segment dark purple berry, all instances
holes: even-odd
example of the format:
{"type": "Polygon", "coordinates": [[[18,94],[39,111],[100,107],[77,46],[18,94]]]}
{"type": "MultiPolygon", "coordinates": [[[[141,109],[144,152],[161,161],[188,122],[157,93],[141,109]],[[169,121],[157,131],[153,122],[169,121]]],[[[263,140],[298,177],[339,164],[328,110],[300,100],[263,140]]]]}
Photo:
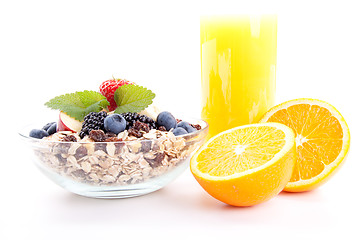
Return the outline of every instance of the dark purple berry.
{"type": "Polygon", "coordinates": [[[46,137],[50,135],[47,133],[48,132],[42,129],[32,129],[29,134],[29,136],[34,138],[41,139],[44,137],[46,137]]]}
{"type": "Polygon", "coordinates": [[[188,133],[184,128],[180,127],[177,127],[172,131],[175,136],[183,135],[188,133]]]}
{"type": "Polygon", "coordinates": [[[177,125],[177,122],[175,118],[170,112],[164,111],[165,112],[161,112],[157,117],[157,122],[159,126],[164,126],[168,132],[171,128],[175,129],[177,125]]]}

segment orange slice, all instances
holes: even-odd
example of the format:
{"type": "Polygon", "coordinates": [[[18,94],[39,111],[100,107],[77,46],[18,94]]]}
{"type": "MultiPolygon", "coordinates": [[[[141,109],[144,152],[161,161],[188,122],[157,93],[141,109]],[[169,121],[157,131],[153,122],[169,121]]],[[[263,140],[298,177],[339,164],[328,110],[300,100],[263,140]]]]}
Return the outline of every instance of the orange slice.
{"type": "Polygon", "coordinates": [[[282,124],[274,123],[263,123],[240,126],[223,132],[215,136],[205,143],[195,154],[191,159],[190,168],[195,178],[204,189],[213,197],[225,203],[236,206],[251,206],[265,201],[275,196],[285,187],[291,176],[294,166],[296,157],[295,140],[295,134],[290,128],[282,124]]]}
{"type": "Polygon", "coordinates": [[[323,101],[312,99],[307,99],[297,99],[286,102],[274,107],[266,113],[260,122],[276,122],[284,124],[288,126],[294,130],[296,134],[297,159],[294,171],[289,183],[285,187],[284,191],[297,192],[308,191],[316,188],[328,180],[335,172],[343,162],[348,152],[350,144],[350,134],[349,129],[344,119],[339,112],[331,105],[323,101]]]}

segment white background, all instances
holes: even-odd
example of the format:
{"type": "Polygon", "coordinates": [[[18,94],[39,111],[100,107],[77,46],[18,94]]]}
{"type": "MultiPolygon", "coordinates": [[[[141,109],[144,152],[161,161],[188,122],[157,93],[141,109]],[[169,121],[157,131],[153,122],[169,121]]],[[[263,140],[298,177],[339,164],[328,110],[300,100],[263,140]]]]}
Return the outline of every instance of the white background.
{"type": "Polygon", "coordinates": [[[360,16],[356,2],[338,1],[302,1],[298,3],[243,1],[230,2],[196,1],[157,2],[107,1],[9,1],[0,1],[0,43],[1,115],[1,147],[0,182],[1,186],[0,239],[85,239],[166,238],[176,239],[187,237],[253,239],[264,237],[282,239],[310,239],[351,235],[352,240],[359,237],[358,229],[360,212],[359,184],[359,116],[360,16]],[[255,10],[278,13],[278,44],[277,103],[300,97],[318,98],[329,102],[341,112],[347,121],[351,131],[351,149],[346,162],[337,174],[325,185],[311,192],[298,194],[283,193],[267,202],[250,208],[237,208],[228,206],[210,197],[197,183],[188,170],[176,180],[163,189],[148,195],[129,199],[111,200],[90,199],[72,194],[54,184],[38,171],[28,157],[30,152],[17,135],[18,129],[30,122],[44,123],[57,117],[57,112],[45,108],[43,103],[56,95],[85,89],[96,90],[101,82],[114,76],[128,79],[151,88],[157,95],[157,102],[165,108],[175,113],[200,117],[200,68],[199,15],[206,13],[236,13],[251,12],[255,10]]]}

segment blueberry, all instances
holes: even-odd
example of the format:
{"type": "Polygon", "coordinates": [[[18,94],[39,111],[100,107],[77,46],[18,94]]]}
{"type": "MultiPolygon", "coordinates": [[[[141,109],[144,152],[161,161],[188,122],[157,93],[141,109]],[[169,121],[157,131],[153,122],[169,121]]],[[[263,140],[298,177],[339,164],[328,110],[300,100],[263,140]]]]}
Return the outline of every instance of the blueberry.
{"type": "Polygon", "coordinates": [[[115,134],[117,134],[125,130],[126,128],[126,120],[119,114],[114,114],[107,116],[104,120],[104,127],[107,132],[111,132],[115,134]]]}
{"type": "Polygon", "coordinates": [[[42,129],[32,129],[29,134],[30,137],[41,139],[44,137],[46,137],[50,135],[47,133],[48,132],[42,129]]]}
{"type": "Polygon", "coordinates": [[[164,111],[165,112],[161,112],[157,117],[157,122],[160,126],[164,126],[168,132],[171,128],[176,128],[177,122],[175,118],[170,112],[164,111]]]}
{"type": "Polygon", "coordinates": [[[51,135],[55,133],[56,133],[57,125],[57,124],[55,121],[50,127],[49,126],[47,130],[46,130],[49,135],[51,135]]]}
{"type": "Polygon", "coordinates": [[[176,126],[184,128],[188,133],[191,133],[196,131],[196,129],[191,126],[188,122],[182,121],[176,126]]]}
{"type": "Polygon", "coordinates": [[[51,123],[47,123],[45,126],[44,125],[42,129],[46,131],[51,127],[49,126],[51,126],[56,122],[49,122],[51,123]]]}
{"type": "Polygon", "coordinates": [[[184,128],[180,127],[177,127],[172,131],[175,136],[183,135],[188,133],[184,128]]]}

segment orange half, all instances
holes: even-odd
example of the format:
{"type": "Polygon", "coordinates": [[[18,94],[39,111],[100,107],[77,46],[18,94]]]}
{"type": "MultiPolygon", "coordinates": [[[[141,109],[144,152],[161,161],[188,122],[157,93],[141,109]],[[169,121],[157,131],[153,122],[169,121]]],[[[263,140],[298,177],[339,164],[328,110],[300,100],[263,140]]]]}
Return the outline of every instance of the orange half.
{"type": "Polygon", "coordinates": [[[296,153],[295,144],[295,135],[292,129],[282,124],[276,123],[257,123],[233,128],[218,134],[205,143],[196,153],[191,159],[190,168],[195,178],[202,187],[213,197],[225,203],[236,206],[249,206],[261,203],[270,199],[278,194],[285,186],[288,182],[292,174],[295,162],[296,153]]]}
{"type": "Polygon", "coordinates": [[[281,123],[293,129],[296,135],[297,160],[295,166],[291,179],[284,189],[285,191],[296,192],[308,191],[316,188],[326,182],[336,171],[343,162],[348,152],[350,144],[350,134],[349,129],[344,119],[337,109],[331,105],[323,101],[314,99],[307,99],[297,99],[286,102],[276,106],[266,113],[260,122],[276,122],[281,123]]]}

